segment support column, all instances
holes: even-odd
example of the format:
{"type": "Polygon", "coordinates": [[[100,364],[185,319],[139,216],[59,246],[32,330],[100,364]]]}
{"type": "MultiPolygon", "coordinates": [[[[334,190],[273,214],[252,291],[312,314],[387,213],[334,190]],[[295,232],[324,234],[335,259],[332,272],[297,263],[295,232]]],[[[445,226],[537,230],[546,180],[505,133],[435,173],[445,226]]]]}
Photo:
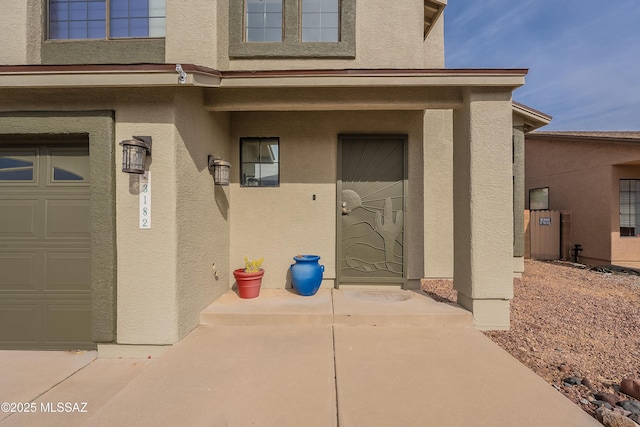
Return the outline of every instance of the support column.
{"type": "Polygon", "coordinates": [[[513,229],[512,128],[511,91],[502,88],[479,90],[466,90],[462,107],[454,112],[453,186],[454,196],[454,285],[458,293],[458,303],[473,313],[475,327],[482,330],[508,329],[510,325],[510,301],[513,297],[513,229]]]}
{"type": "Polygon", "coordinates": [[[525,190],[524,151],[525,137],[524,124],[520,123],[516,124],[514,119],[512,142],[513,146],[512,150],[513,170],[513,228],[514,232],[513,251],[513,273],[514,277],[521,277],[524,270],[524,204],[525,190]]]}

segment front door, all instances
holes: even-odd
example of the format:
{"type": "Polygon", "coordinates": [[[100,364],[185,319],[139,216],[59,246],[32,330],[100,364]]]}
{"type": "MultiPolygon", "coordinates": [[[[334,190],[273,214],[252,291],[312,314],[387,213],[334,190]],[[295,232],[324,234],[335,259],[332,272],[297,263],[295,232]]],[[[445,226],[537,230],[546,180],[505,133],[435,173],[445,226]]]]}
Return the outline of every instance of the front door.
{"type": "Polygon", "coordinates": [[[339,141],[338,190],[338,219],[337,274],[338,284],[389,285],[404,285],[406,276],[404,243],[405,227],[405,218],[406,136],[383,136],[340,136],[339,141]]]}

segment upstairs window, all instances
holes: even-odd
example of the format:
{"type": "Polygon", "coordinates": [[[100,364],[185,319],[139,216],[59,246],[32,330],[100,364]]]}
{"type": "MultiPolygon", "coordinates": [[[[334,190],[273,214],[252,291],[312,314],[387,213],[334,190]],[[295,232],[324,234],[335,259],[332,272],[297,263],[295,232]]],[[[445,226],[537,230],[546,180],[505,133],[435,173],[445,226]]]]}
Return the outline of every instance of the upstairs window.
{"type": "Polygon", "coordinates": [[[229,57],[237,58],[355,58],[355,46],[356,0],[229,0],[229,57]]]}
{"type": "Polygon", "coordinates": [[[302,0],[301,29],[301,36],[302,42],[339,42],[339,20],[340,16],[339,9],[339,0],[302,0]]]}
{"type": "Polygon", "coordinates": [[[619,183],[620,229],[620,236],[633,237],[640,237],[640,179],[621,179],[619,183]]]}
{"type": "Polygon", "coordinates": [[[53,40],[60,39],[99,39],[132,38],[165,37],[166,0],[48,0],[48,38],[53,40]]]}
{"type": "Polygon", "coordinates": [[[283,17],[283,7],[282,0],[247,0],[246,9],[246,41],[251,42],[282,42],[283,17]]]}

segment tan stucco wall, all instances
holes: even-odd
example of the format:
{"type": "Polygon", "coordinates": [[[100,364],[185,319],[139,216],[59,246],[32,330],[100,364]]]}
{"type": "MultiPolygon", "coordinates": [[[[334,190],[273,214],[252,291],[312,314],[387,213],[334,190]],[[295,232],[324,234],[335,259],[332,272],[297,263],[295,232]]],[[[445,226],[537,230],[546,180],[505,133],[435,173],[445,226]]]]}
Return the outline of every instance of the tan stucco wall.
{"type": "Polygon", "coordinates": [[[445,68],[444,27],[444,13],[442,13],[427,36],[423,43],[423,68],[445,68]]]}
{"type": "Polygon", "coordinates": [[[224,33],[222,29],[226,25],[227,12],[219,16],[220,4],[227,1],[193,0],[187,2],[183,0],[166,0],[167,11],[165,55],[166,63],[183,63],[194,64],[218,69],[217,56],[218,37],[224,33]]]}
{"type": "MultiPolygon", "coordinates": [[[[371,68],[439,68],[444,66],[444,20],[442,15],[425,41],[423,37],[423,0],[409,0],[396,3],[390,8],[386,0],[370,0],[365,4],[358,3],[356,25],[356,59],[326,59],[228,60],[228,0],[196,0],[189,3],[188,8],[183,0],[167,0],[167,11],[165,57],[166,63],[191,63],[222,70],[238,69],[371,68]]],[[[7,2],[0,17],[0,65],[40,64],[40,48],[43,39],[44,19],[43,1],[29,0],[22,2],[7,2]]]]}
{"type": "Polygon", "coordinates": [[[120,169],[122,152],[118,145],[114,151],[116,188],[117,282],[117,344],[173,344],[196,325],[199,310],[228,288],[228,189],[214,188],[212,178],[206,166],[206,155],[210,153],[224,156],[228,155],[228,113],[207,113],[202,107],[199,89],[188,88],[146,89],[119,89],[37,90],[5,90],[0,92],[0,99],[7,102],[0,106],[3,111],[74,111],[115,110],[115,144],[134,135],[150,135],[153,139],[153,151],[149,166],[152,176],[151,208],[152,229],[139,229],[138,177],[122,173],[120,169]],[[216,282],[211,267],[214,261],[217,266],[220,279],[216,282]]]}
{"type": "Polygon", "coordinates": [[[525,152],[526,172],[525,206],[529,208],[529,189],[549,187],[549,207],[553,210],[567,210],[572,212],[572,244],[582,244],[583,250],[580,256],[582,262],[594,264],[610,263],[614,260],[627,261],[640,260],[640,238],[620,238],[619,233],[619,179],[624,177],[633,178],[640,177],[640,166],[622,167],[613,167],[612,165],[640,158],[640,148],[634,145],[612,144],[583,141],[565,141],[536,139],[527,139],[525,152]]]}
{"type": "Polygon", "coordinates": [[[266,271],[263,281],[265,287],[282,288],[288,285],[287,272],[296,254],[316,254],[321,256],[321,264],[325,265],[325,286],[331,286],[336,276],[335,259],[337,210],[336,205],[337,151],[338,134],[408,134],[409,163],[408,167],[410,180],[407,201],[407,230],[417,231],[407,233],[408,279],[419,279],[422,275],[422,208],[421,203],[422,181],[419,177],[422,170],[422,112],[380,112],[299,112],[231,113],[231,163],[237,164],[239,157],[239,138],[245,136],[269,136],[280,137],[280,162],[281,183],[279,188],[243,188],[239,186],[239,166],[232,169],[231,200],[231,268],[242,268],[244,255],[253,258],[265,257],[263,266],[266,271]]]}
{"type": "MultiPolygon", "coordinates": [[[[356,59],[332,59],[328,58],[310,59],[242,59],[228,60],[228,43],[219,43],[218,67],[223,70],[320,69],[367,68],[422,68],[431,64],[435,67],[440,67],[443,60],[443,44],[438,41],[440,29],[434,28],[433,44],[436,48],[433,53],[429,52],[428,58],[424,60],[423,31],[423,0],[407,0],[395,3],[390,8],[388,0],[369,0],[365,3],[358,2],[356,8],[356,59]]],[[[222,42],[228,27],[222,22],[218,27],[218,36],[222,42]]],[[[228,0],[219,0],[220,6],[224,3],[228,4],[228,0]]]]}
{"type": "Polygon", "coordinates": [[[454,167],[453,183],[454,199],[454,285],[458,293],[458,303],[473,312],[475,327],[482,329],[503,329],[509,327],[509,300],[513,298],[513,198],[511,161],[512,157],[512,112],[511,93],[507,91],[480,90],[474,91],[467,90],[465,94],[465,105],[454,112],[454,147],[453,151],[454,167]]]}
{"type": "Polygon", "coordinates": [[[43,31],[42,18],[42,0],[24,0],[3,2],[0,18],[0,65],[13,65],[36,64],[40,63],[40,49],[43,31]]]}
{"type": "Polygon", "coordinates": [[[0,49],[0,64],[6,65],[25,64],[27,55],[26,53],[27,37],[26,25],[27,19],[27,6],[25,2],[6,2],[3,6],[0,16],[0,40],[2,40],[2,46],[0,49]]]}
{"type": "Polygon", "coordinates": [[[176,138],[173,144],[176,152],[176,192],[177,262],[176,280],[177,288],[178,333],[181,338],[198,324],[200,311],[210,302],[228,290],[229,273],[229,187],[216,186],[207,166],[207,156],[211,154],[229,159],[229,113],[208,113],[202,106],[202,90],[194,88],[178,91],[176,98],[176,138]],[[218,274],[216,278],[213,267],[214,263],[218,274]]]}
{"type": "Polygon", "coordinates": [[[453,120],[452,110],[427,110],[424,114],[424,174],[423,178],[424,196],[424,276],[428,278],[452,278],[454,261],[453,250],[453,120]]]}

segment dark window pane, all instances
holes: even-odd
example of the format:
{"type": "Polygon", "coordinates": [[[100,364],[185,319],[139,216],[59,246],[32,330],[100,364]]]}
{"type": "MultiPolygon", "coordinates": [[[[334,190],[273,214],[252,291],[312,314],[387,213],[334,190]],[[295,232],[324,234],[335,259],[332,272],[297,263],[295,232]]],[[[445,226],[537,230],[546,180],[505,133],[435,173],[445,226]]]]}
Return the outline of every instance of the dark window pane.
{"type": "Polygon", "coordinates": [[[320,12],[320,1],[318,0],[303,0],[302,5],[302,11],[303,13],[312,12],[320,12]]]}
{"type": "Polygon", "coordinates": [[[84,180],[84,178],[78,175],[60,168],[54,168],[54,181],[80,181],[84,180]]]}
{"type": "Polygon", "coordinates": [[[69,24],[69,38],[74,39],[82,39],[87,38],[88,34],[87,27],[87,21],[70,21],[69,24]]]}
{"type": "Polygon", "coordinates": [[[4,171],[0,171],[0,181],[33,181],[33,169],[25,169],[27,170],[4,171]]]}
{"type": "Polygon", "coordinates": [[[88,38],[106,38],[106,32],[105,21],[88,21],[88,38]]]}
{"type": "Polygon", "coordinates": [[[83,2],[79,3],[73,2],[75,3],[70,3],[69,16],[70,20],[87,20],[88,14],[88,9],[87,4],[83,2]]]}
{"type": "Polygon", "coordinates": [[[265,27],[270,28],[274,28],[281,29],[282,27],[282,15],[279,13],[267,13],[266,16],[265,23],[265,27]]]}
{"type": "Polygon", "coordinates": [[[282,0],[266,0],[265,11],[268,12],[279,12],[281,13],[283,9],[282,6],[282,0]]]}
{"type": "Polygon", "coordinates": [[[148,0],[130,0],[130,17],[148,17],[148,0]]]}
{"type": "Polygon", "coordinates": [[[54,21],[67,20],[69,15],[68,14],[68,3],[51,3],[49,11],[49,17],[50,21],[54,21]]]}
{"type": "Polygon", "coordinates": [[[338,29],[336,28],[323,28],[321,31],[321,41],[324,42],[337,42],[338,40],[338,29]]]}
{"type": "Polygon", "coordinates": [[[318,29],[303,29],[302,32],[302,41],[305,42],[319,42],[320,40],[320,30],[318,29]]]}
{"type": "Polygon", "coordinates": [[[339,10],[339,0],[319,0],[321,7],[322,12],[338,12],[339,10]]]}
{"type": "Polygon", "coordinates": [[[273,28],[266,28],[265,30],[264,41],[267,42],[281,42],[282,40],[282,30],[279,28],[271,29],[273,28]]]}
{"type": "Polygon", "coordinates": [[[247,26],[250,28],[260,28],[265,26],[265,17],[264,13],[247,13],[247,26]]]}
{"type": "Polygon", "coordinates": [[[260,42],[264,41],[264,31],[262,28],[256,29],[252,28],[248,28],[247,31],[247,41],[252,42],[260,42]]]}
{"type": "Polygon", "coordinates": [[[68,39],[68,24],[65,20],[64,22],[54,22],[50,23],[49,34],[50,39],[68,39]]]}
{"type": "Polygon", "coordinates": [[[14,168],[25,167],[31,167],[33,166],[33,162],[25,161],[8,157],[0,157],[0,169],[14,168]]]}
{"type": "Polygon", "coordinates": [[[129,24],[130,26],[129,33],[129,37],[147,37],[149,32],[148,29],[148,20],[143,18],[135,18],[130,20],[129,24]]]}
{"type": "Polygon", "coordinates": [[[110,16],[113,20],[113,18],[125,18],[129,17],[129,4],[128,0],[110,0],[110,16]]]}
{"type": "Polygon", "coordinates": [[[111,19],[110,26],[110,37],[117,38],[128,37],[129,31],[129,19],[111,19]]]}
{"type": "MultiPolygon", "coordinates": [[[[106,20],[106,9],[104,3],[100,2],[90,2],[88,6],[88,18],[91,20],[106,20]]],[[[104,28],[104,21],[103,26],[104,28]]]]}

